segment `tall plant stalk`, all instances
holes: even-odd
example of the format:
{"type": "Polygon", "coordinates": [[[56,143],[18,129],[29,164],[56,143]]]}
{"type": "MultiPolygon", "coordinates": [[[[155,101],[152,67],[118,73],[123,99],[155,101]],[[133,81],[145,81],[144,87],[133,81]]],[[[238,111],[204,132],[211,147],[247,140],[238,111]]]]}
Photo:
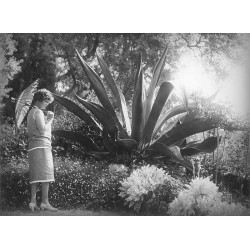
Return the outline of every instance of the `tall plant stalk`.
{"type": "Polygon", "coordinates": [[[217,184],[218,175],[219,163],[219,128],[216,128],[217,138],[217,146],[218,144],[217,148],[217,152],[216,167],[216,177],[215,180],[216,178],[215,183],[217,184]]]}

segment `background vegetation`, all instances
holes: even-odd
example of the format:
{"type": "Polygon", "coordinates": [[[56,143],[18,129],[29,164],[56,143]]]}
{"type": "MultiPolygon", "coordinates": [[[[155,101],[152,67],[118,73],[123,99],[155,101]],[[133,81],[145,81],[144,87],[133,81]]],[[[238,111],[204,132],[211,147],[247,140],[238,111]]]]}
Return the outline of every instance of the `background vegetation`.
{"type": "MultiPolygon", "coordinates": [[[[112,75],[120,87],[128,104],[129,115],[131,116],[133,90],[137,67],[137,56],[141,52],[146,84],[151,81],[154,66],[168,44],[169,49],[166,55],[166,63],[161,76],[161,80],[171,81],[180,68],[183,54],[190,52],[196,56],[218,85],[230,76],[230,64],[245,65],[248,50],[247,40],[243,34],[95,34],[37,34],[16,34],[0,34],[0,71],[1,143],[1,172],[1,201],[4,208],[11,206],[19,206],[27,204],[29,195],[27,173],[27,137],[24,123],[19,132],[15,131],[14,118],[16,100],[22,91],[35,80],[39,78],[40,82],[39,88],[47,88],[54,93],[74,100],[75,93],[81,97],[90,101],[98,101],[92,88],[78,61],[75,48],[80,52],[83,58],[97,73],[101,77],[101,70],[96,57],[97,51],[107,64],[112,75]]],[[[121,206],[121,198],[118,194],[119,177],[113,178],[109,170],[110,164],[126,164],[123,158],[110,158],[106,155],[96,156],[86,150],[82,145],[63,138],[53,137],[53,146],[57,176],[57,181],[53,187],[55,197],[51,197],[56,206],[78,204],[86,206],[116,208],[121,206]],[[80,183],[88,183],[85,191],[79,187],[80,183]],[[88,175],[92,177],[84,179],[88,175]],[[82,200],[83,195],[86,199],[82,200]]],[[[206,107],[202,98],[198,98],[200,92],[193,92],[188,96],[196,102],[200,112],[204,116],[211,116],[219,122],[220,130],[215,129],[203,134],[199,134],[195,139],[207,138],[211,136],[222,136],[217,150],[211,154],[203,154],[198,156],[201,166],[201,175],[206,176],[214,176],[218,172],[215,183],[223,183],[223,187],[235,195],[231,198],[242,197],[241,201],[245,204],[245,197],[242,193],[242,183],[247,183],[249,170],[249,116],[233,113],[230,105],[221,105],[220,110],[211,106],[206,107]]],[[[100,146],[104,143],[96,130],[90,127],[66,110],[60,104],[54,104],[48,108],[56,112],[54,127],[77,131],[94,139],[100,146]]],[[[160,166],[182,183],[187,183],[191,180],[191,176],[175,163],[167,163],[162,159],[157,159],[158,168],[160,166]]],[[[173,104],[179,104],[178,95],[172,94],[171,99],[173,104]]],[[[146,162],[137,162],[143,166],[151,162],[146,162]]],[[[249,196],[249,190],[244,193],[249,196]]]]}

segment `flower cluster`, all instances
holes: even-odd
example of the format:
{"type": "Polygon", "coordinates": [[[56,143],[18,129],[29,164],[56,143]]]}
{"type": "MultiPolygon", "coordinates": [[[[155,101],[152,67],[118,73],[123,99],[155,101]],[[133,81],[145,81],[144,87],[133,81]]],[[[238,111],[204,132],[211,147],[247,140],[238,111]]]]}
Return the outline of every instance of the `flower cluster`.
{"type": "MultiPolygon", "coordinates": [[[[134,211],[139,212],[141,209],[143,202],[147,203],[149,200],[152,204],[152,197],[154,197],[154,202],[159,193],[163,193],[160,187],[166,187],[171,194],[171,188],[175,189],[178,187],[174,183],[174,179],[169,175],[162,169],[155,166],[146,165],[133,171],[129,177],[125,179],[121,182],[120,193],[119,195],[125,199],[125,205],[127,204],[131,207],[133,207],[134,211]]],[[[161,203],[160,199],[157,200],[161,203]]]]}
{"type": "Polygon", "coordinates": [[[243,206],[244,205],[232,203],[230,205],[229,203],[224,201],[225,202],[218,202],[216,203],[210,208],[209,215],[214,216],[235,216],[250,215],[250,210],[243,206]]]}
{"type": "Polygon", "coordinates": [[[207,178],[197,178],[191,181],[190,185],[186,185],[186,189],[180,192],[177,198],[175,198],[173,202],[169,205],[170,210],[167,212],[171,215],[242,215],[247,212],[247,209],[240,204],[230,204],[226,202],[222,202],[221,197],[222,199],[222,194],[218,191],[218,187],[207,178]]]}

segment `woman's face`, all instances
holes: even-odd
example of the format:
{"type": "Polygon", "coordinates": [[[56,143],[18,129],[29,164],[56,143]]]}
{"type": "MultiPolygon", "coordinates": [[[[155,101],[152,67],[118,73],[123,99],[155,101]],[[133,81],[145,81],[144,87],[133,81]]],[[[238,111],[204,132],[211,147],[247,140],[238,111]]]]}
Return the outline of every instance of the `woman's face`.
{"type": "Polygon", "coordinates": [[[39,106],[39,108],[44,109],[48,106],[50,102],[48,101],[50,100],[43,100],[45,101],[38,102],[39,106]]]}

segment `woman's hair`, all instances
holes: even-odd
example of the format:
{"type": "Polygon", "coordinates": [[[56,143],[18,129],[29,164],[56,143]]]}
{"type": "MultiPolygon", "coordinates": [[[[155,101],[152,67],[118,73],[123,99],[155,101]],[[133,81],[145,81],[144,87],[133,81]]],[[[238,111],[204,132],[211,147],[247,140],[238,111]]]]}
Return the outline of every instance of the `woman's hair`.
{"type": "Polygon", "coordinates": [[[37,91],[36,91],[33,98],[33,103],[35,103],[37,101],[41,102],[46,100],[50,102],[48,103],[52,103],[54,100],[54,99],[50,91],[46,89],[41,89],[37,91]]]}

